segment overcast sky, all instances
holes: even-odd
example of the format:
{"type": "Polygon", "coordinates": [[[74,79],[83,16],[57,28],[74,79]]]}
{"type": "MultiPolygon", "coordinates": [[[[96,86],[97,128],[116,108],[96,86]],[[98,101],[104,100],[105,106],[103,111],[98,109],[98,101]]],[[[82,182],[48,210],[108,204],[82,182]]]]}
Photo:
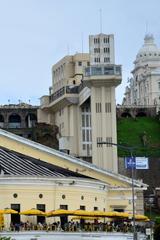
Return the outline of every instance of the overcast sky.
{"type": "Polygon", "coordinates": [[[39,104],[39,98],[43,95],[48,94],[48,89],[51,84],[51,66],[65,55],[66,55],[68,46],[70,54],[82,51],[82,32],[83,34],[83,46],[84,52],[88,52],[88,34],[96,34],[100,32],[100,23],[99,10],[102,9],[102,32],[108,34],[114,33],[115,37],[115,55],[117,64],[122,64],[123,70],[123,80],[121,86],[117,87],[116,95],[117,103],[121,103],[123,97],[124,89],[127,83],[127,79],[130,75],[130,72],[133,68],[133,62],[138,51],[142,45],[146,30],[146,24],[149,33],[153,33],[157,44],[160,45],[160,0],[97,0],[56,0],[0,0],[0,95],[0,104],[16,103],[20,100],[24,102],[31,102],[31,104],[39,104]]]}

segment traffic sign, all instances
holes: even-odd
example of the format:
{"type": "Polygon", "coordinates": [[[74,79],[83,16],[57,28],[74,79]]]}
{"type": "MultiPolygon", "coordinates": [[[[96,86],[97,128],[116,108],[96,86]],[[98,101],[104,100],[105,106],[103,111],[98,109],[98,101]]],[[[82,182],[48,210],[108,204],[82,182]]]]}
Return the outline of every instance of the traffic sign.
{"type": "Polygon", "coordinates": [[[135,169],[136,167],[136,161],[135,157],[126,157],[125,160],[125,167],[128,169],[135,169]]]}

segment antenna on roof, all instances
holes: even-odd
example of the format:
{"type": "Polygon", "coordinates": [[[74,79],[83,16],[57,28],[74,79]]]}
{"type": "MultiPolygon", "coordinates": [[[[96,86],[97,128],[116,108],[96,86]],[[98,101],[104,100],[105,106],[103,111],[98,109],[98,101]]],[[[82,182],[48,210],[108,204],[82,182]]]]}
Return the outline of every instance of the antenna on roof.
{"type": "Polygon", "coordinates": [[[81,34],[81,38],[82,50],[82,55],[83,53],[83,31],[81,34]]]}
{"type": "Polygon", "coordinates": [[[148,22],[147,20],[145,26],[146,24],[146,33],[145,33],[147,36],[148,32],[148,22]]]}
{"type": "Polygon", "coordinates": [[[67,44],[67,55],[70,55],[70,51],[69,44],[67,44]]]}
{"type": "Polygon", "coordinates": [[[100,33],[102,33],[102,9],[98,10],[100,11],[100,33]]]}

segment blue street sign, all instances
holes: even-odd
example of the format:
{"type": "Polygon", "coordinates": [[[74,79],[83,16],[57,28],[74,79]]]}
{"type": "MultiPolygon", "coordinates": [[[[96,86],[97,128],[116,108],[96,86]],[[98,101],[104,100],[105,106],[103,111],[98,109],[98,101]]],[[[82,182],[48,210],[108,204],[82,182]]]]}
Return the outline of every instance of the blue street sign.
{"type": "Polygon", "coordinates": [[[134,157],[126,157],[125,160],[125,167],[128,169],[133,169],[131,168],[135,169],[136,167],[136,158],[134,157]]]}
{"type": "Polygon", "coordinates": [[[148,158],[144,157],[126,157],[125,160],[125,168],[128,169],[132,169],[132,165],[133,167],[133,169],[139,169],[137,170],[142,169],[149,169],[148,158]]]}

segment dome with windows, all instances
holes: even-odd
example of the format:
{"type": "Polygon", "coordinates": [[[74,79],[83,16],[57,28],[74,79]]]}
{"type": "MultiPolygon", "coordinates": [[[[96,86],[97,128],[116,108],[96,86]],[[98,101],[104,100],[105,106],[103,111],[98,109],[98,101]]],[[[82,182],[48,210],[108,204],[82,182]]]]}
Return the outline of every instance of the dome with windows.
{"type": "Polygon", "coordinates": [[[154,38],[152,34],[148,34],[146,35],[145,36],[144,41],[144,45],[142,47],[139,51],[136,57],[136,62],[147,60],[158,60],[159,62],[160,58],[160,50],[157,46],[154,41],[154,38]]]}

